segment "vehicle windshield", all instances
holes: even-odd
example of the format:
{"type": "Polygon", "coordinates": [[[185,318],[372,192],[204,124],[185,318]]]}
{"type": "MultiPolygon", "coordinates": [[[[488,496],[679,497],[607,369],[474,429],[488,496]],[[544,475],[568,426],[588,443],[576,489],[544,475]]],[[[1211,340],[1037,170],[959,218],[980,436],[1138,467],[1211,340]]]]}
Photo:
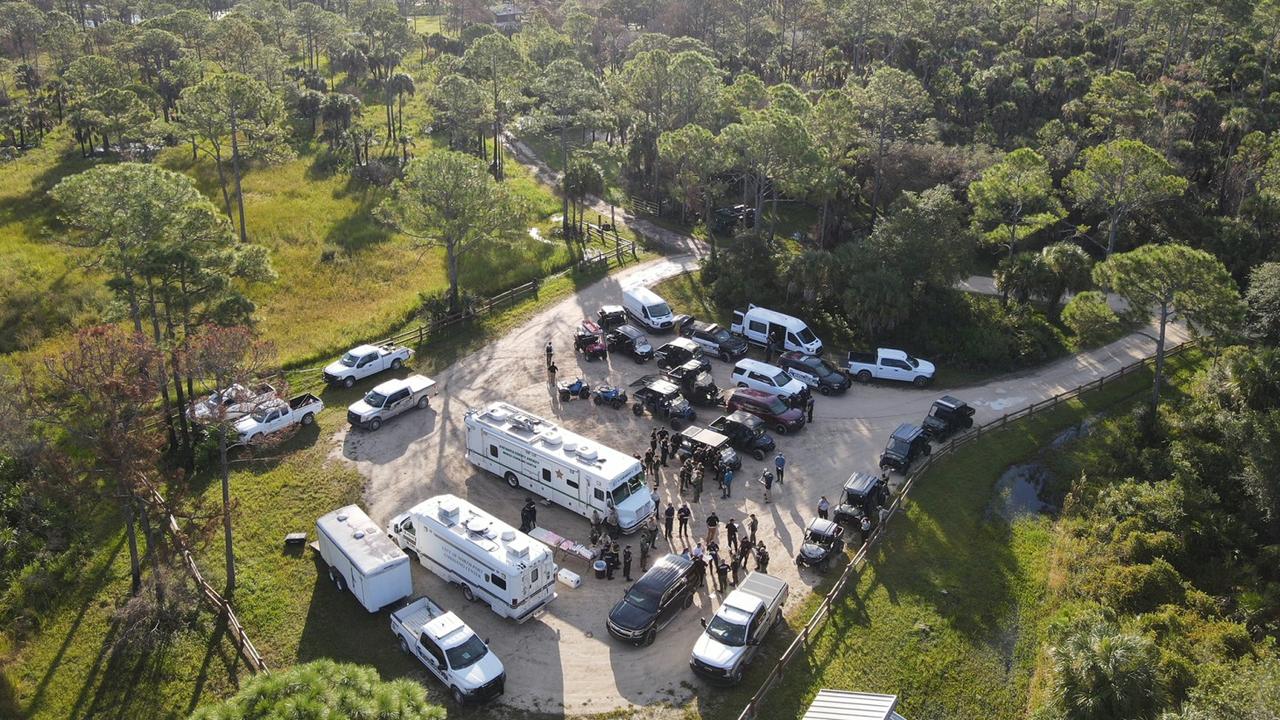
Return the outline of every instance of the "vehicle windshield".
{"type": "Polygon", "coordinates": [[[656,613],[658,609],[659,598],[655,595],[644,592],[644,590],[632,587],[624,597],[624,601],[640,609],[650,613],[656,613]]]}
{"type": "Polygon", "coordinates": [[[920,363],[919,360],[911,356],[907,356],[906,361],[914,368],[918,368],[920,363]]]}
{"type": "Polygon", "coordinates": [[[783,387],[789,383],[792,379],[784,372],[781,371],[771,378],[773,384],[779,387],[783,387]]]}
{"type": "Polygon", "coordinates": [[[445,651],[450,669],[461,669],[469,666],[477,662],[487,654],[488,650],[484,643],[477,636],[472,635],[462,644],[445,651]]]}
{"type": "Polygon", "coordinates": [[[905,457],[909,454],[909,443],[899,439],[892,439],[889,444],[887,451],[900,456],[905,457]]]}
{"type": "Polygon", "coordinates": [[[768,412],[775,415],[782,415],[788,410],[788,406],[780,399],[776,397],[773,397],[766,406],[768,412]]]}
{"type": "Polygon", "coordinates": [[[805,344],[809,344],[815,342],[817,339],[815,334],[806,326],[797,334],[801,342],[805,344]]]}
{"type": "Polygon", "coordinates": [[[633,489],[629,483],[625,482],[613,488],[610,492],[614,507],[618,506],[632,494],[633,489]]]}
{"type": "Polygon", "coordinates": [[[371,391],[365,395],[364,401],[371,407],[383,407],[387,397],[376,391],[371,391]]]}
{"type": "Polygon", "coordinates": [[[838,371],[834,364],[820,358],[813,358],[812,366],[824,375],[830,375],[837,374],[838,371]]]}
{"type": "Polygon", "coordinates": [[[944,412],[941,406],[935,405],[930,408],[929,417],[941,418],[944,412]]]}
{"type": "Polygon", "coordinates": [[[274,409],[269,407],[255,409],[251,414],[251,417],[258,422],[264,422],[267,416],[274,409]]]}
{"type": "Polygon", "coordinates": [[[727,646],[739,647],[745,645],[746,627],[741,625],[732,624],[717,614],[708,625],[706,631],[707,635],[727,646]]]}
{"type": "Polygon", "coordinates": [[[661,302],[648,306],[647,310],[651,318],[652,317],[662,317],[671,314],[671,311],[669,307],[665,302],[661,302]]]}
{"type": "Polygon", "coordinates": [[[830,541],[830,537],[828,535],[811,530],[807,534],[806,539],[807,541],[815,544],[824,545],[830,541]]]}
{"type": "Polygon", "coordinates": [[[718,328],[710,335],[719,343],[729,342],[732,338],[731,334],[726,330],[722,328],[718,328]]]}
{"type": "Polygon", "coordinates": [[[344,355],[340,360],[340,364],[346,367],[354,367],[358,361],[359,357],[349,352],[344,355]]]}

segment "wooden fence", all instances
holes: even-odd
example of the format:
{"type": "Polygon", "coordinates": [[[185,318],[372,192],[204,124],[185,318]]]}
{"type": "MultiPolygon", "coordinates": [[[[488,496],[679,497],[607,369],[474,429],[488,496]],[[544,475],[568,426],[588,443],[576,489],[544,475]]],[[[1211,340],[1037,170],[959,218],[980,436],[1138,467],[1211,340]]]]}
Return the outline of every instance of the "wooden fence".
{"type": "MultiPolygon", "coordinates": [[[[1113,381],[1125,377],[1154,363],[1153,357],[1127,365],[1114,372],[968,430],[947,442],[910,470],[901,489],[893,498],[883,522],[879,523],[870,536],[856,553],[797,636],[779,658],[739,716],[737,720],[753,720],[762,707],[767,694],[783,676],[790,662],[807,649],[810,639],[816,636],[829,616],[836,601],[843,595],[865,563],[870,549],[881,539],[888,524],[903,507],[913,485],[935,462],[965,445],[991,432],[1005,428],[1010,423],[1056,407],[1060,404],[1084,393],[1096,390],[1113,381]]],[[[1166,359],[1175,356],[1193,345],[1195,341],[1187,341],[1165,351],[1166,359]]]]}

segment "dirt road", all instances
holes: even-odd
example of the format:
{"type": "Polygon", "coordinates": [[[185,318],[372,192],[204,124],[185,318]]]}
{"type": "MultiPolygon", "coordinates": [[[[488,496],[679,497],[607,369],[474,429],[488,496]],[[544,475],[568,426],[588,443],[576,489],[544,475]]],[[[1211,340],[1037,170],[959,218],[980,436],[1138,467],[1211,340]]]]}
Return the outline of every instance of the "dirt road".
{"type": "MultiPolygon", "coordinates": [[[[561,377],[623,384],[654,370],[621,357],[591,364],[574,356],[571,343],[573,327],[602,304],[619,302],[622,288],[650,284],[695,266],[692,255],[647,262],[599,282],[542,312],[501,339],[463,359],[436,378],[443,389],[430,410],[399,417],[376,433],[342,430],[333,439],[333,456],[352,463],[368,480],[364,499],[372,518],[381,523],[427,497],[444,492],[457,493],[516,525],[525,493],[510,489],[499,479],[476,470],[465,459],[463,413],[500,398],[630,454],[646,447],[652,419],[582,401],[560,403],[546,385],[542,348],[548,338],[554,342],[561,377]]],[[[699,631],[698,616],[709,614],[719,599],[706,591],[645,649],[626,646],[608,637],[604,618],[626,583],[594,579],[585,563],[567,559],[565,566],[584,577],[581,589],[559,588],[559,597],[542,617],[518,626],[501,619],[479,604],[467,604],[461,594],[415,564],[415,587],[454,610],[492,644],[509,671],[504,703],[523,709],[578,714],[660,702],[682,703],[701,685],[687,668],[689,651],[699,631]]],[[[798,572],[793,560],[802,528],[822,494],[835,502],[838,489],[852,471],[875,471],[879,453],[892,429],[902,421],[919,421],[943,388],[919,390],[904,386],[856,385],[844,397],[818,398],[815,422],[797,435],[778,439],[788,461],[785,486],[775,488],[775,503],[762,505],[762,487],[741,479],[758,477],[763,464],[746,457],[731,499],[720,499],[713,485],[694,509],[694,528],[714,508],[722,520],[755,512],[772,557],[770,571],[792,584],[791,603],[799,603],[818,576],[811,571],[798,572]]],[[[1154,342],[1136,333],[1101,349],[954,393],[976,406],[979,423],[1086,382],[1152,353],[1154,342]]],[[[585,540],[590,525],[581,517],[555,507],[541,507],[538,522],[566,537],[585,540]]],[[[729,365],[715,360],[713,372],[720,387],[729,387],[729,365]]],[[[660,492],[664,503],[679,496],[665,477],[660,492]]]]}

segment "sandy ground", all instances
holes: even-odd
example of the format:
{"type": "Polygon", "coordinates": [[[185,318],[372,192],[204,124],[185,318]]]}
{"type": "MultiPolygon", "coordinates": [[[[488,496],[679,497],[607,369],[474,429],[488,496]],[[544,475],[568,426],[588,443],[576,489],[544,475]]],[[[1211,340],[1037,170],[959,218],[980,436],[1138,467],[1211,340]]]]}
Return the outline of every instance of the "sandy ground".
{"type": "MultiPolygon", "coordinates": [[[[465,461],[463,413],[501,398],[627,453],[645,450],[653,420],[581,401],[559,402],[548,389],[541,348],[551,338],[562,377],[624,385],[655,368],[623,358],[588,363],[572,354],[572,328],[603,304],[620,302],[621,289],[651,283],[694,267],[696,258],[687,255],[640,264],[592,285],[538,315],[485,348],[465,358],[437,377],[442,390],[430,409],[398,418],[376,433],[342,430],[333,437],[333,456],[351,464],[368,479],[364,499],[371,518],[380,523],[429,496],[446,492],[459,494],[516,526],[524,495],[465,461]]],[[[491,643],[508,670],[507,694],[500,702],[522,709],[575,714],[606,711],[664,701],[679,705],[704,686],[687,667],[689,652],[700,630],[697,619],[712,612],[720,597],[706,591],[646,648],[638,649],[610,639],[605,628],[606,615],[627,584],[620,577],[611,582],[595,579],[584,562],[568,558],[562,564],[584,577],[580,589],[559,586],[559,596],[542,616],[519,626],[498,617],[481,604],[467,604],[460,592],[415,564],[414,587],[457,613],[491,643]]],[[[878,456],[891,430],[902,421],[920,421],[943,388],[919,390],[902,385],[855,385],[845,396],[817,399],[815,422],[796,435],[777,439],[788,460],[785,486],[775,488],[773,504],[762,504],[762,486],[742,480],[759,476],[763,464],[746,457],[731,499],[721,499],[713,483],[693,510],[696,529],[713,508],[723,521],[755,512],[772,557],[769,571],[791,583],[791,605],[797,604],[820,577],[812,571],[799,571],[792,560],[803,528],[822,494],[836,503],[840,486],[853,471],[875,472],[878,456]]],[[[976,407],[978,423],[987,421],[1103,375],[1152,352],[1154,342],[1137,332],[1106,347],[1030,371],[953,392],[976,407]]],[[[538,523],[564,536],[585,541],[590,525],[583,518],[556,507],[539,507],[538,523]]],[[[729,365],[715,360],[713,372],[720,387],[728,387],[729,365]]],[[[678,483],[664,478],[660,492],[664,502],[678,498],[678,483]]],[[[701,421],[710,421],[709,410],[699,408],[701,421]]],[[[1183,338],[1174,332],[1171,344],[1183,338]]]]}

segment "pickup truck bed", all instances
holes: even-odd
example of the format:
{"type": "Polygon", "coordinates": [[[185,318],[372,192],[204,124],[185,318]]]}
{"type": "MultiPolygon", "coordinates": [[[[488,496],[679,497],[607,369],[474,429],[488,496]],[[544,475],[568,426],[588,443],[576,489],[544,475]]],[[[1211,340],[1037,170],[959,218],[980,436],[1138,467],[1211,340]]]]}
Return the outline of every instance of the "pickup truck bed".
{"type": "Polygon", "coordinates": [[[312,404],[321,402],[317,396],[311,393],[304,393],[290,399],[289,404],[291,411],[296,411],[304,407],[312,404]]]}

